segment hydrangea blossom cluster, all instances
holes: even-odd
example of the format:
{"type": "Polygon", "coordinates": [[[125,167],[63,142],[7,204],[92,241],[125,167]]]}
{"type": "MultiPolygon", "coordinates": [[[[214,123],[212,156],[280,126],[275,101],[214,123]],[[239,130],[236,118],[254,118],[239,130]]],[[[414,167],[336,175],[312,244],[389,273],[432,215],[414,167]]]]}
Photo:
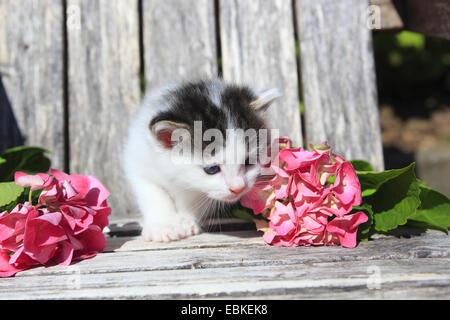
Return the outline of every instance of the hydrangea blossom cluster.
{"type": "Polygon", "coordinates": [[[4,212],[0,214],[0,277],[6,277],[11,276],[21,271],[40,265],[68,265],[73,261],[90,258],[104,250],[106,241],[102,231],[108,224],[108,219],[111,209],[106,202],[110,192],[93,176],[71,175],[55,170],[50,170],[49,174],[28,175],[20,172],[15,173],[15,183],[23,187],[30,187],[31,192],[41,190],[37,204],[33,205],[31,201],[19,204],[10,212],[4,212]]]}
{"type": "Polygon", "coordinates": [[[271,164],[272,175],[265,179],[257,182],[254,188],[242,198],[241,203],[244,207],[251,208],[256,215],[263,215],[266,220],[258,220],[257,226],[264,232],[264,240],[269,244],[281,246],[336,245],[351,248],[357,246],[356,238],[358,226],[369,219],[363,212],[351,213],[353,207],[361,204],[361,188],[355,171],[351,164],[340,156],[333,154],[329,146],[325,144],[313,146],[311,152],[300,148],[291,148],[290,141],[284,140],[280,147],[277,162],[271,164]]]}

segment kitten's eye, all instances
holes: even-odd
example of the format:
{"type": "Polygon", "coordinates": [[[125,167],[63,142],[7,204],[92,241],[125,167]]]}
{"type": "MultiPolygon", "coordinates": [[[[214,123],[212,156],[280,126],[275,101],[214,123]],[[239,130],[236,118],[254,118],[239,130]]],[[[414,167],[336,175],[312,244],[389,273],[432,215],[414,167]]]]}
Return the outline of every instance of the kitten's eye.
{"type": "Polygon", "coordinates": [[[206,174],[207,173],[208,175],[212,175],[216,174],[221,171],[220,166],[216,165],[212,166],[206,167],[203,168],[206,174]]]}

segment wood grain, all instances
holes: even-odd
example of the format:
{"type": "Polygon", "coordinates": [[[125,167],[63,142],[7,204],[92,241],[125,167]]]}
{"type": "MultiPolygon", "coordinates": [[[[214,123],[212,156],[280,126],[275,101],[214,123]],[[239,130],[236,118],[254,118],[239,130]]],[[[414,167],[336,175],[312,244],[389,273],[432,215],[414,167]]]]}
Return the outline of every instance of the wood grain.
{"type": "Polygon", "coordinates": [[[110,298],[150,298],[154,299],[177,298],[244,298],[278,294],[283,295],[288,294],[297,298],[331,298],[334,292],[346,293],[343,298],[350,299],[393,297],[391,291],[397,292],[403,289],[403,298],[433,298],[424,292],[417,293],[415,289],[422,288],[432,289],[439,286],[441,295],[448,295],[450,291],[450,271],[448,267],[450,259],[421,259],[416,261],[406,260],[399,261],[385,260],[359,261],[332,263],[317,263],[310,265],[303,264],[286,266],[275,269],[271,266],[244,267],[208,269],[192,269],[112,273],[103,275],[79,273],[79,290],[68,287],[76,273],[54,276],[18,277],[3,285],[0,298],[42,299],[49,298],[94,298],[99,299],[110,298]],[[372,269],[378,272],[375,278],[372,269]],[[405,294],[408,289],[411,294],[405,294]]]}
{"type": "Polygon", "coordinates": [[[370,5],[379,6],[380,9],[381,29],[385,30],[388,29],[398,29],[404,27],[404,23],[400,15],[400,13],[396,6],[394,2],[396,0],[370,0],[370,5]]]}
{"type": "Polygon", "coordinates": [[[268,120],[271,127],[280,129],[280,134],[290,136],[297,145],[302,145],[300,118],[298,76],[295,52],[293,15],[291,1],[279,0],[266,1],[260,0],[244,0],[234,1],[221,0],[220,5],[220,27],[222,54],[223,74],[225,79],[241,83],[245,83],[259,90],[269,89],[276,86],[284,96],[268,111],[268,120]]]}
{"type": "MultiPolygon", "coordinates": [[[[147,250],[142,250],[147,244],[137,240],[133,245],[140,245],[135,251],[132,244],[124,251],[105,253],[100,255],[94,259],[80,262],[76,265],[85,273],[136,272],[166,270],[249,267],[268,265],[275,267],[302,264],[325,263],[337,263],[348,261],[393,260],[442,258],[448,258],[450,254],[450,238],[442,233],[430,233],[426,235],[409,239],[385,238],[361,244],[356,248],[351,250],[340,247],[315,247],[283,248],[268,246],[261,241],[260,235],[253,232],[227,233],[228,241],[223,242],[223,236],[214,233],[201,235],[196,238],[185,239],[177,243],[163,244],[148,243],[147,250]]],[[[33,269],[23,272],[18,276],[67,274],[66,267],[57,266],[50,268],[41,268],[33,269]]]]}
{"type": "Polygon", "coordinates": [[[328,141],[335,151],[344,155],[349,159],[364,159],[369,161],[379,170],[383,169],[383,161],[375,79],[371,32],[366,26],[365,15],[368,4],[368,0],[344,0],[340,1],[326,0],[309,1],[305,0],[299,0],[297,3],[298,27],[300,39],[302,80],[304,93],[305,109],[306,136],[309,143],[319,143],[323,141],[328,141]]]}
{"type": "Polygon", "coordinates": [[[128,241],[124,240],[128,245],[100,255],[92,260],[86,260],[70,267],[37,268],[18,274],[15,278],[5,279],[0,283],[0,298],[40,299],[101,298],[131,299],[136,298],[285,298],[338,298],[350,299],[373,298],[383,299],[402,298],[414,299],[421,298],[449,298],[450,272],[448,268],[450,253],[450,244],[448,236],[442,233],[432,232],[408,239],[385,237],[366,243],[362,243],[355,249],[332,247],[278,248],[265,245],[257,233],[240,231],[221,234],[206,234],[169,244],[156,244],[141,242],[138,237],[128,241]]]}
{"type": "Polygon", "coordinates": [[[64,114],[63,71],[63,10],[62,1],[42,0],[43,1],[27,0],[18,2],[13,0],[0,0],[0,92],[2,90],[0,127],[2,132],[1,139],[11,140],[0,144],[5,147],[22,143],[44,147],[51,151],[51,156],[53,167],[63,169],[64,163],[64,114]],[[8,127],[8,132],[2,131],[8,127]]]}
{"type": "Polygon", "coordinates": [[[217,60],[217,48],[214,17],[214,1],[208,0],[143,0],[143,34],[145,58],[145,73],[147,89],[181,80],[191,80],[196,78],[217,76],[218,71],[217,60]]]}
{"type": "Polygon", "coordinates": [[[96,175],[111,191],[111,205],[113,209],[112,219],[138,214],[133,206],[120,164],[124,137],[128,127],[128,121],[139,104],[140,95],[139,76],[139,25],[137,0],[130,1],[112,0],[91,1],[83,0],[68,0],[68,7],[75,12],[79,11],[81,25],[68,27],[69,98],[70,128],[70,167],[72,172],[96,175]]]}

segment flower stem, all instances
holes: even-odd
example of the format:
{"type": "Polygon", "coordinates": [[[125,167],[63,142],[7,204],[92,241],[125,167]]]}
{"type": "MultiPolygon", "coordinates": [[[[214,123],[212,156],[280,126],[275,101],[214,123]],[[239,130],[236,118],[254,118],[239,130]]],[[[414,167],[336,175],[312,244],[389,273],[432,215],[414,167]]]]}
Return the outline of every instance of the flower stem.
{"type": "Polygon", "coordinates": [[[30,188],[29,197],[28,199],[30,204],[32,205],[32,194],[33,192],[30,188]]]}

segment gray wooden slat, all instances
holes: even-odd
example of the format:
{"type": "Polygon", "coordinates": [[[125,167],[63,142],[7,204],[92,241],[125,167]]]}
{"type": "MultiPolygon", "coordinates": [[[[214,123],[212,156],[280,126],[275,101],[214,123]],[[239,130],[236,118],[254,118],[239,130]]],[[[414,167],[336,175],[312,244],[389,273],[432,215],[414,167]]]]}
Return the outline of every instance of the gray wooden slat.
{"type": "Polygon", "coordinates": [[[329,247],[279,248],[265,245],[254,232],[233,232],[222,234],[205,234],[171,244],[155,244],[143,242],[136,238],[115,252],[101,254],[91,260],[85,260],[69,267],[37,268],[20,273],[14,278],[3,279],[0,283],[0,299],[7,298],[31,299],[110,298],[130,299],[135,298],[213,298],[217,297],[240,298],[342,298],[346,299],[377,298],[385,299],[400,298],[448,298],[450,293],[450,273],[449,269],[450,245],[448,236],[439,232],[431,231],[421,236],[414,236],[409,239],[383,236],[377,240],[360,244],[356,249],[329,247]]]}
{"type": "Polygon", "coordinates": [[[374,6],[378,6],[380,14],[381,29],[399,29],[404,27],[404,23],[400,15],[399,8],[398,10],[395,2],[399,2],[395,0],[370,0],[369,3],[374,6]]]}
{"type": "Polygon", "coordinates": [[[220,5],[220,27],[223,69],[223,75],[225,79],[242,83],[246,83],[260,90],[278,87],[283,96],[268,112],[269,123],[272,127],[280,129],[280,134],[290,136],[294,141],[296,145],[302,145],[301,132],[297,67],[295,52],[293,15],[291,1],[281,0],[266,1],[262,0],[243,0],[235,1],[221,0],[220,5]]]}
{"type": "Polygon", "coordinates": [[[2,134],[0,138],[9,141],[1,141],[0,146],[5,147],[23,143],[44,147],[51,151],[51,156],[53,167],[63,169],[64,163],[64,119],[63,66],[63,10],[62,1],[44,0],[40,1],[30,0],[21,1],[7,0],[0,0],[0,98],[1,110],[0,125],[2,134]]]}
{"type": "Polygon", "coordinates": [[[350,159],[363,159],[368,160],[378,169],[383,169],[383,163],[375,77],[371,33],[366,24],[366,11],[368,4],[368,0],[344,0],[340,1],[328,0],[298,0],[296,3],[301,53],[301,66],[305,105],[306,136],[309,143],[318,143],[327,140],[335,151],[344,155],[350,159]]]}
{"type": "MultiPolygon", "coordinates": [[[[321,263],[337,263],[347,261],[365,261],[369,263],[373,260],[400,260],[442,258],[448,258],[450,254],[450,238],[443,233],[431,232],[425,235],[408,239],[386,238],[359,244],[358,248],[352,249],[337,247],[314,247],[282,248],[270,246],[263,243],[261,236],[253,233],[227,233],[228,237],[226,241],[216,234],[206,234],[186,239],[174,244],[163,244],[145,243],[139,240],[129,246],[125,251],[104,253],[91,260],[86,260],[76,264],[82,273],[93,273],[97,274],[121,272],[135,272],[167,270],[229,268],[240,267],[250,267],[270,265],[277,269],[289,265],[321,263]]],[[[38,275],[48,275],[67,274],[67,268],[58,266],[50,268],[40,268],[28,270],[17,276],[24,277],[38,275]]]]}
{"type": "Polygon", "coordinates": [[[417,293],[416,289],[421,288],[434,289],[443,288],[440,292],[436,290],[437,294],[449,296],[450,292],[450,259],[433,259],[428,259],[393,261],[389,260],[357,261],[348,261],[333,263],[300,264],[278,267],[268,266],[225,268],[218,268],[213,271],[205,269],[186,269],[182,270],[110,273],[105,275],[77,273],[75,267],[66,275],[30,277],[16,277],[1,284],[0,298],[40,299],[45,298],[172,298],[250,297],[279,294],[288,294],[300,298],[312,298],[331,297],[334,292],[344,293],[343,298],[356,298],[375,297],[382,298],[393,297],[392,292],[410,289],[410,294],[404,293],[396,298],[434,298],[424,291],[417,293]],[[75,283],[80,285],[76,288],[72,287],[75,283]]]}
{"type": "Polygon", "coordinates": [[[214,17],[214,1],[206,0],[143,0],[143,31],[146,83],[147,89],[181,80],[191,80],[195,78],[216,76],[218,71],[217,62],[217,48],[214,17]]]}
{"type": "Polygon", "coordinates": [[[112,194],[110,203],[113,209],[112,220],[137,214],[125,181],[120,164],[124,138],[126,134],[130,117],[139,104],[140,94],[139,74],[140,70],[138,1],[106,0],[97,1],[81,0],[68,0],[68,19],[74,19],[68,29],[69,96],[70,132],[70,167],[72,172],[95,175],[108,187],[112,194]],[[79,12],[80,24],[77,28],[77,12],[79,12]]]}

